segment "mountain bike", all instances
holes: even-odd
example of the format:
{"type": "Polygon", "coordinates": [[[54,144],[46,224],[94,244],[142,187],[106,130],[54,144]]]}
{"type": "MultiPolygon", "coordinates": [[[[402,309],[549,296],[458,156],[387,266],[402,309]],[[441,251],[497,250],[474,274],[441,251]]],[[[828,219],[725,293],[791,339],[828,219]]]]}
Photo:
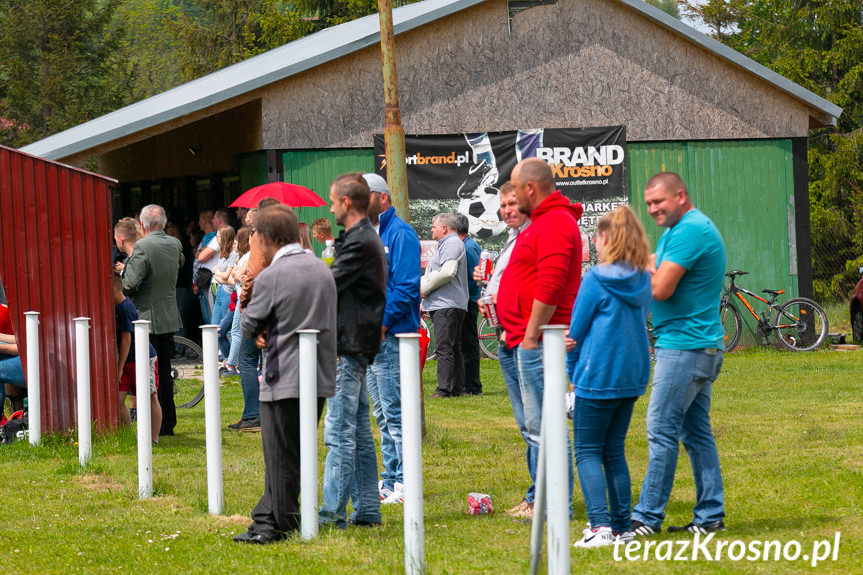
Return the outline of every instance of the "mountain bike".
{"type": "Polygon", "coordinates": [[[775,336],[780,345],[792,351],[807,351],[815,349],[825,342],[828,331],[828,322],[826,313],[817,303],[808,298],[798,297],[777,303],[778,298],[786,290],[761,290],[766,296],[765,298],[735,284],[735,277],[750,273],[745,271],[735,270],[725,274],[730,278],[729,286],[721,293],[720,314],[725,331],[725,351],[732,351],[739,342],[742,330],[741,316],[732,298],[738,298],[757,321],[756,330],[759,336],[766,341],[771,335],[775,336]],[[768,306],[758,314],[744,296],[745,294],[762,302],[768,306]]]}

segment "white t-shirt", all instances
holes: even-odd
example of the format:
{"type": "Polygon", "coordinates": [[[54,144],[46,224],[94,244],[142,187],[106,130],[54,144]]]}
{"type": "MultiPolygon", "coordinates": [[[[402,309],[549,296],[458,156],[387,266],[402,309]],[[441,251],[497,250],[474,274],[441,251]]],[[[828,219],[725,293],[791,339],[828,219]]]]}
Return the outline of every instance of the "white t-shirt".
{"type": "Polygon", "coordinates": [[[204,267],[212,271],[214,271],[217,266],[219,262],[219,256],[220,248],[218,240],[218,235],[217,233],[206,247],[214,250],[214,254],[210,259],[206,261],[201,263],[201,267],[204,267]]]}

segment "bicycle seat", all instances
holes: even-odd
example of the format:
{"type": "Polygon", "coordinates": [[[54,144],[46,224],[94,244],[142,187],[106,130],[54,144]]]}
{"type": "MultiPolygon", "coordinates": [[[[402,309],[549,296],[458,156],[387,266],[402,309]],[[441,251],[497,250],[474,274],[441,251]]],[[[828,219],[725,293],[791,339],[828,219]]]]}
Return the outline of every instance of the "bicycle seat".
{"type": "Polygon", "coordinates": [[[737,270],[733,270],[733,271],[726,273],[725,275],[729,277],[733,277],[739,275],[746,275],[750,273],[746,271],[737,270]]]}
{"type": "Polygon", "coordinates": [[[785,292],[785,290],[770,290],[766,289],[761,291],[763,292],[761,293],[765,293],[777,296],[785,292]]]}

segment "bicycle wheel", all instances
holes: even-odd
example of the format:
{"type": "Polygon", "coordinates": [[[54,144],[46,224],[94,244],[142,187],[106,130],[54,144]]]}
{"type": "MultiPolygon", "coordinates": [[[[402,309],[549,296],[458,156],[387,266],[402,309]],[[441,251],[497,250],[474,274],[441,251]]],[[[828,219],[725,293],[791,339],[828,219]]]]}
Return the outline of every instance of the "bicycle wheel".
{"type": "Polygon", "coordinates": [[[480,320],[477,328],[480,348],[484,356],[497,361],[498,357],[497,353],[499,342],[495,328],[491,326],[485,317],[479,316],[480,320]]]}
{"type": "Polygon", "coordinates": [[[173,382],[175,403],[178,408],[190,408],[195,406],[204,398],[203,373],[203,357],[201,347],[193,341],[181,336],[174,336],[175,350],[171,362],[171,371],[173,382]]]}
{"type": "Polygon", "coordinates": [[[793,351],[807,351],[815,349],[825,341],[828,331],[828,321],[825,311],[815,302],[807,298],[798,297],[790,299],[779,306],[774,314],[772,328],[775,332],[779,343],[786,348],[793,351]]]}
{"type": "Polygon", "coordinates": [[[724,339],[724,348],[725,352],[731,352],[738,344],[741,336],[742,328],[740,315],[734,304],[727,302],[720,307],[720,315],[725,334],[724,339]]]}

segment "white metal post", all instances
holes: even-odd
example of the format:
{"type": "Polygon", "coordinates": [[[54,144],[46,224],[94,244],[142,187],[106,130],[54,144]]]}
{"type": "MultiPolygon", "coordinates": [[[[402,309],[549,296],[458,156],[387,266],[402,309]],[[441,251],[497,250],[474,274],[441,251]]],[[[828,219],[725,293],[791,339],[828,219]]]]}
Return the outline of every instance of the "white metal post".
{"type": "Polygon", "coordinates": [[[77,420],[79,451],[79,462],[82,467],[90,463],[92,459],[90,385],[89,318],[86,317],[74,318],[76,334],[76,362],[77,408],[77,420]]]}
{"type": "Polygon", "coordinates": [[[404,491],[404,517],[405,571],[406,575],[419,575],[424,573],[424,531],[423,498],[422,443],[422,428],[420,366],[419,333],[398,334],[399,344],[400,381],[401,394],[404,491]]]}
{"type": "Polygon", "coordinates": [[[317,336],[319,330],[299,330],[299,379],[300,391],[299,400],[300,422],[301,529],[301,537],[306,540],[315,538],[318,533],[318,452],[317,373],[317,336]]]}
{"type": "Polygon", "coordinates": [[[546,430],[545,420],[542,418],[540,439],[538,449],[537,466],[535,472],[535,494],[532,523],[531,527],[530,568],[531,575],[537,575],[542,554],[543,530],[545,526],[546,504],[546,489],[545,444],[546,430]]]}
{"type": "Polygon", "coordinates": [[[223,513],[223,482],[219,379],[218,366],[218,325],[205,325],[201,327],[202,335],[204,384],[206,444],[207,462],[208,506],[210,514],[216,515],[223,513]]]}
{"type": "Polygon", "coordinates": [[[29,441],[31,445],[38,445],[41,441],[41,410],[39,348],[39,312],[31,311],[25,313],[25,323],[26,341],[28,410],[29,424],[29,441]]]}
{"type": "Polygon", "coordinates": [[[548,510],[547,542],[548,554],[548,575],[570,574],[569,520],[568,439],[567,420],[565,410],[565,397],[567,384],[566,369],[566,354],[564,338],[567,326],[559,325],[549,325],[541,327],[543,334],[543,370],[544,378],[542,418],[546,438],[545,445],[545,464],[548,510]]]}
{"type": "Polygon", "coordinates": [[[137,403],[138,480],[139,498],[144,499],[152,497],[153,493],[151,417],[149,374],[150,370],[149,343],[149,330],[150,322],[146,320],[137,320],[133,322],[134,327],[135,345],[134,353],[137,403]]]}

